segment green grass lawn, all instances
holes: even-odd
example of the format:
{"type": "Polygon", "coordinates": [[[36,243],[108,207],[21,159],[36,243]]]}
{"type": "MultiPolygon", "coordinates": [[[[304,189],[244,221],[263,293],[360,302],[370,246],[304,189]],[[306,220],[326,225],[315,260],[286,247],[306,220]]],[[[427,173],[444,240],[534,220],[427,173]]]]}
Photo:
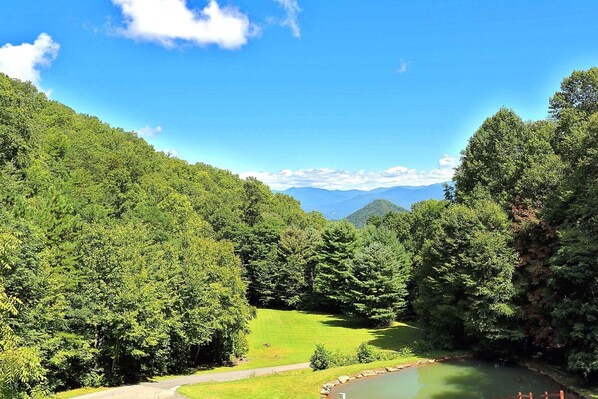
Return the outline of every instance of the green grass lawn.
{"type": "Polygon", "coordinates": [[[181,387],[178,392],[191,399],[312,399],[316,399],[320,397],[319,393],[322,386],[325,382],[332,380],[343,374],[353,375],[365,370],[413,362],[422,358],[416,357],[405,357],[398,360],[355,365],[318,371],[307,370],[290,372],[264,377],[256,377],[238,381],[223,383],[207,383],[181,387]]]}
{"type": "MultiPolygon", "coordinates": [[[[380,350],[400,350],[406,347],[413,347],[414,341],[419,338],[419,329],[403,323],[396,323],[389,328],[377,329],[365,327],[360,320],[346,316],[308,312],[259,309],[256,319],[251,322],[250,347],[248,354],[249,361],[234,368],[253,368],[295,363],[308,362],[316,343],[322,343],[330,350],[339,350],[345,353],[354,352],[361,342],[366,342],[380,350]]],[[[191,399],[288,399],[318,399],[322,384],[343,374],[356,374],[363,370],[413,362],[424,358],[410,355],[393,360],[335,368],[316,372],[308,370],[290,372],[264,377],[256,377],[244,380],[224,383],[209,383],[182,387],[177,391],[191,399]]]]}
{"type": "Polygon", "coordinates": [[[330,350],[339,350],[343,352],[353,352],[362,342],[366,342],[375,347],[382,350],[398,350],[406,346],[411,346],[420,334],[418,329],[403,323],[395,323],[392,327],[381,329],[374,329],[365,327],[360,320],[352,317],[309,312],[272,310],[268,309],[259,309],[256,317],[250,324],[248,362],[241,366],[248,368],[253,368],[307,362],[314,350],[316,344],[322,343],[330,350]]]}
{"type": "MultiPolygon", "coordinates": [[[[353,352],[363,342],[367,342],[371,345],[381,350],[399,350],[407,346],[412,346],[414,341],[419,338],[419,331],[416,327],[403,323],[396,323],[391,327],[379,329],[365,327],[360,319],[342,315],[335,315],[313,312],[264,309],[258,309],[256,318],[250,321],[249,350],[246,356],[248,361],[232,367],[219,367],[198,371],[198,374],[266,367],[289,364],[308,362],[317,344],[322,343],[330,351],[339,350],[346,353],[353,352]]],[[[172,376],[155,377],[156,381],[174,377],[172,376]]]]}

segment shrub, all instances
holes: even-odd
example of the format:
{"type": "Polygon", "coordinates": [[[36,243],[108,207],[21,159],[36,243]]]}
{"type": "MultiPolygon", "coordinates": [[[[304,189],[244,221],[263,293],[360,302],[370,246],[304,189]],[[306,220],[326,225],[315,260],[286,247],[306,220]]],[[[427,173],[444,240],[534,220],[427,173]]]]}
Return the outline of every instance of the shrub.
{"type": "Polygon", "coordinates": [[[359,363],[369,363],[374,361],[377,360],[377,355],[374,349],[369,345],[365,342],[358,347],[357,352],[357,359],[359,363]]]}
{"type": "Polygon", "coordinates": [[[357,357],[353,354],[348,354],[344,353],[339,350],[337,350],[331,353],[330,362],[330,366],[339,367],[350,365],[358,363],[357,357]]]}
{"type": "Polygon", "coordinates": [[[331,353],[325,348],[323,344],[317,344],[315,350],[310,359],[310,367],[314,370],[323,370],[328,368],[331,364],[331,353]]]}

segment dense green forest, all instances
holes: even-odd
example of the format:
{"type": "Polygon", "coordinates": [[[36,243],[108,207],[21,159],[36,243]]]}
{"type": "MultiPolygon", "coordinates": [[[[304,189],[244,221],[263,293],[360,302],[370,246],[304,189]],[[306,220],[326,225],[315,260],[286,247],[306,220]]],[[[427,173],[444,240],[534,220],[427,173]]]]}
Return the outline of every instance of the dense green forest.
{"type": "Polygon", "coordinates": [[[337,311],[358,315],[372,325],[383,326],[400,317],[416,317],[430,346],[446,348],[470,348],[483,355],[507,358],[514,354],[541,355],[592,381],[598,373],[598,67],[568,76],[551,100],[548,120],[525,122],[510,109],[502,109],[486,120],[470,139],[445,200],[417,202],[410,211],[372,218],[362,230],[347,221],[328,222],[318,213],[303,213],[298,202],[284,194],[273,194],[263,183],[202,164],[190,164],[156,151],[134,133],[118,130],[48,99],[31,85],[0,75],[0,397],[45,397],[49,392],[81,386],[134,382],[155,375],[180,372],[199,365],[228,361],[246,351],[245,334],[254,306],[337,311]]]}

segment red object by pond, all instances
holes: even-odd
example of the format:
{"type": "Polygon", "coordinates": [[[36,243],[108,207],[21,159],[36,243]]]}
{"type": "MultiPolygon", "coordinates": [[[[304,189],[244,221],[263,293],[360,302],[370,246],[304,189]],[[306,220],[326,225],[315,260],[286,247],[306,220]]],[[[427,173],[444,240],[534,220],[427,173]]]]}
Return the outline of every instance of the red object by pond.
{"type": "MultiPolygon", "coordinates": [[[[562,390],[557,394],[550,394],[546,392],[542,395],[535,397],[538,399],[545,399],[554,398],[565,399],[565,395],[563,390],[562,390]]],[[[518,399],[534,399],[532,392],[527,395],[525,395],[520,392],[519,391],[517,398],[518,399]]]]}

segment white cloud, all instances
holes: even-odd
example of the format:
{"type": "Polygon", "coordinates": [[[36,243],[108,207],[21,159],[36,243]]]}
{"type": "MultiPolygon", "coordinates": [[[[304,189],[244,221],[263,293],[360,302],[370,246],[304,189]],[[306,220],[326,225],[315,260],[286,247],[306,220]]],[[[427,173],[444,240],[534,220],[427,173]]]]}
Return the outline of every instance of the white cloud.
{"type": "Polygon", "coordinates": [[[41,79],[40,73],[40,69],[44,67],[49,67],[56,58],[60,49],[60,45],[54,41],[47,33],[41,33],[33,43],[23,43],[19,45],[6,44],[0,48],[0,71],[11,77],[25,81],[29,81],[39,88],[41,79]]]}
{"type": "Polygon", "coordinates": [[[220,7],[216,0],[210,0],[207,6],[201,10],[189,9],[185,0],[112,0],[113,4],[120,7],[124,17],[125,27],[118,29],[119,33],[128,38],[157,42],[167,47],[172,47],[179,41],[186,41],[200,46],[214,44],[226,49],[234,49],[239,48],[246,44],[249,38],[256,34],[256,27],[251,24],[248,17],[235,8],[229,7],[220,7]]]}
{"type": "Polygon", "coordinates": [[[382,187],[405,186],[419,186],[445,182],[452,180],[457,158],[445,155],[439,160],[437,168],[429,170],[419,170],[401,166],[394,167],[381,171],[350,171],[325,168],[304,169],[295,171],[287,169],[276,172],[249,172],[241,173],[242,178],[253,176],[267,184],[274,190],[282,190],[293,187],[313,187],[329,189],[360,189],[367,190],[382,187]]]}
{"type": "Polygon", "coordinates": [[[301,10],[297,1],[295,0],[275,0],[286,12],[286,18],[280,21],[280,25],[285,26],[290,28],[293,36],[299,38],[301,35],[301,30],[298,23],[298,16],[301,10]]]}
{"type": "Polygon", "coordinates": [[[138,130],[137,129],[137,134],[141,137],[145,138],[149,138],[154,137],[161,133],[163,130],[161,126],[152,127],[150,126],[146,126],[142,128],[138,130]]]}
{"type": "Polygon", "coordinates": [[[459,163],[460,159],[459,157],[453,156],[446,154],[444,154],[440,160],[438,162],[438,166],[441,167],[448,167],[452,168],[456,167],[459,163]]]}
{"type": "Polygon", "coordinates": [[[400,59],[399,64],[399,66],[396,71],[398,74],[402,74],[408,71],[409,67],[410,67],[410,63],[409,61],[404,59],[400,59]]]}

